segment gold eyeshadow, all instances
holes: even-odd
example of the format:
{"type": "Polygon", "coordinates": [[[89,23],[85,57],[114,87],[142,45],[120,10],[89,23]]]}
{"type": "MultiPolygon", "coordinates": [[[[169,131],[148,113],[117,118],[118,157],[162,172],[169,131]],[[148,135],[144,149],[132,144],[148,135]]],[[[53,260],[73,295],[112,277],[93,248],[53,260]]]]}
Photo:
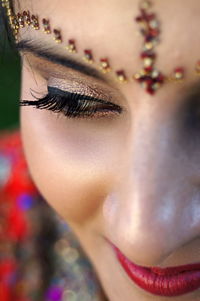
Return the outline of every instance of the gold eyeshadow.
{"type": "MultiPolygon", "coordinates": [[[[1,0],[2,6],[5,8],[8,19],[16,41],[18,41],[18,36],[20,29],[27,26],[31,27],[35,30],[41,30],[46,34],[50,35],[57,44],[65,44],[64,47],[69,53],[80,53],[84,61],[89,64],[95,63],[103,73],[113,73],[120,84],[121,83],[126,83],[131,80],[137,81],[145,90],[148,94],[152,95],[167,82],[180,83],[186,78],[186,69],[182,66],[176,66],[169,75],[165,75],[162,71],[159,70],[156,64],[157,57],[156,46],[160,43],[161,27],[161,23],[156,14],[152,11],[153,1],[147,0],[143,0],[139,2],[139,9],[140,13],[134,20],[138,23],[140,32],[144,39],[141,51],[139,57],[142,64],[141,70],[134,72],[132,76],[128,78],[124,69],[116,70],[111,66],[109,58],[104,55],[97,61],[95,61],[93,50],[89,48],[85,48],[82,53],[77,47],[77,42],[75,38],[69,37],[67,43],[63,38],[61,29],[52,27],[53,26],[48,18],[41,19],[36,15],[31,14],[28,10],[24,10],[21,14],[19,11],[16,15],[12,9],[10,4],[10,0],[1,0]]],[[[198,60],[194,68],[196,76],[200,76],[200,60],[198,60]]]]}

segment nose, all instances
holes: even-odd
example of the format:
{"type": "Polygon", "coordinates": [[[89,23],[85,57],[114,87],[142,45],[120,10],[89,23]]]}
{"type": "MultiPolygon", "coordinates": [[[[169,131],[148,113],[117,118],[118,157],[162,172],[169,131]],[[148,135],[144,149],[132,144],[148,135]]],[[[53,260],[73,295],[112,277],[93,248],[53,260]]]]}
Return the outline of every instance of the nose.
{"type": "Polygon", "coordinates": [[[198,237],[200,228],[199,192],[192,182],[193,171],[191,160],[178,141],[178,137],[179,133],[176,129],[175,124],[168,119],[163,118],[163,123],[148,121],[141,126],[141,122],[135,123],[131,138],[131,146],[126,166],[123,171],[123,179],[114,194],[106,201],[106,212],[109,212],[108,221],[111,231],[116,243],[125,254],[137,264],[147,266],[151,266],[162,265],[168,257],[183,246],[198,237]]]}

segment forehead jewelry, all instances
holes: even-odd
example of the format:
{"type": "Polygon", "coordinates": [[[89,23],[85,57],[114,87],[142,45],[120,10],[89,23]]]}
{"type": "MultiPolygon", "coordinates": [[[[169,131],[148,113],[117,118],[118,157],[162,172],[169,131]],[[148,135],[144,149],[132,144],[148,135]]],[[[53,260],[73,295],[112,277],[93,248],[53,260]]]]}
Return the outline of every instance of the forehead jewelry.
{"type": "Polygon", "coordinates": [[[49,20],[48,20],[44,18],[43,18],[42,22],[43,26],[43,31],[47,34],[51,34],[51,29],[49,20]]]}
{"type": "MultiPolygon", "coordinates": [[[[152,0],[140,0],[139,7],[140,14],[134,20],[139,24],[140,32],[144,40],[140,54],[140,58],[142,62],[142,68],[134,74],[133,79],[140,83],[148,94],[152,95],[166,82],[171,82],[180,83],[185,79],[186,75],[185,69],[181,66],[176,67],[169,76],[164,75],[156,66],[156,61],[157,57],[156,48],[159,42],[160,42],[161,28],[160,22],[155,14],[152,10],[153,5],[152,0]]],[[[61,30],[56,28],[51,27],[51,23],[49,19],[45,18],[41,19],[36,15],[31,14],[28,10],[15,14],[10,3],[10,0],[0,0],[3,8],[5,8],[9,23],[14,35],[15,40],[18,41],[19,30],[27,26],[31,27],[35,30],[41,30],[46,34],[51,35],[56,43],[64,43],[61,30]]],[[[83,50],[83,58],[85,62],[90,64],[97,63],[100,70],[104,73],[113,72],[117,80],[121,83],[127,83],[129,79],[126,74],[125,70],[121,69],[115,70],[111,67],[109,60],[106,56],[102,56],[98,61],[95,61],[92,49],[87,48],[83,50]]],[[[67,43],[64,47],[67,51],[73,54],[78,52],[76,40],[73,38],[69,37],[67,43]]],[[[200,59],[196,62],[195,71],[196,75],[200,76],[200,59]]]]}
{"type": "Polygon", "coordinates": [[[155,48],[159,42],[160,28],[160,23],[157,18],[155,14],[150,11],[152,3],[146,0],[141,2],[140,7],[140,15],[136,17],[136,21],[140,26],[140,32],[144,38],[144,41],[140,57],[142,59],[143,65],[142,69],[134,75],[134,79],[138,81],[146,91],[150,94],[154,94],[157,89],[163,84],[165,80],[165,76],[155,67],[156,59],[156,55],[155,48]]]}

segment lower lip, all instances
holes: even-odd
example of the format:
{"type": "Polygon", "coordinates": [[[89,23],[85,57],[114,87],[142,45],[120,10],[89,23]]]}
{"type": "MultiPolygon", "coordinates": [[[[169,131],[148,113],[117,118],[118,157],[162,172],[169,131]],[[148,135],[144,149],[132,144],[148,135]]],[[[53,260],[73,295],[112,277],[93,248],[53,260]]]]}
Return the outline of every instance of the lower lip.
{"type": "Polygon", "coordinates": [[[145,290],[155,295],[161,296],[172,297],[183,295],[198,289],[200,286],[200,268],[199,270],[180,272],[173,275],[160,275],[151,271],[152,269],[139,266],[129,261],[119,250],[119,249],[112,245],[119,261],[122,266],[131,279],[140,287],[145,290]]]}

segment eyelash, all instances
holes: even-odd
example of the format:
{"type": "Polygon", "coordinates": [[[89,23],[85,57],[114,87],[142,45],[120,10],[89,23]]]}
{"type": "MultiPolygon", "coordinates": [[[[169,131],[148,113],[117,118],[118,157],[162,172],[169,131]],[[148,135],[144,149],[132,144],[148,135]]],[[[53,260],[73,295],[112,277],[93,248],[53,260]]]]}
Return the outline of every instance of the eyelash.
{"type": "Polygon", "coordinates": [[[33,106],[39,109],[44,109],[52,111],[56,113],[61,113],[65,116],[69,118],[98,118],[108,116],[112,113],[116,114],[120,114],[122,112],[122,108],[119,106],[110,102],[90,96],[85,95],[77,93],[72,93],[67,91],[63,91],[59,89],[51,87],[48,87],[48,91],[47,95],[42,98],[38,98],[32,94],[36,101],[24,100],[20,101],[20,106],[33,106]]]}

